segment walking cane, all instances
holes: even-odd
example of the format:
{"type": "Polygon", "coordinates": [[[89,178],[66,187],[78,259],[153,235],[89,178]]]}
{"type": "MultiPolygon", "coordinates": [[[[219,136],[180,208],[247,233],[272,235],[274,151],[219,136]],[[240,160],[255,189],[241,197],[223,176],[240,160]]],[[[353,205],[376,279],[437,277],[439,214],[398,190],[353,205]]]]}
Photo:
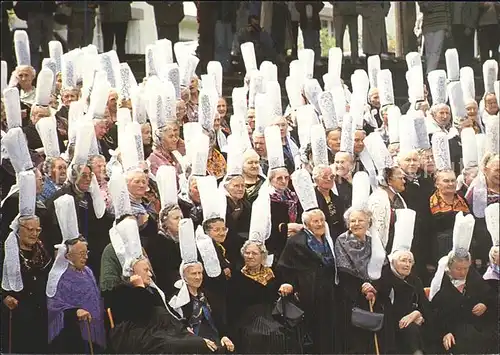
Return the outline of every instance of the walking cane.
{"type": "MultiPolygon", "coordinates": [[[[377,333],[375,331],[374,334],[374,339],[376,355],[380,355],[378,341],[377,333]]],[[[370,313],[371,311],[373,314],[373,300],[369,300],[370,313]]]]}
{"type": "Polygon", "coordinates": [[[9,353],[12,353],[12,310],[9,309],[9,324],[8,343],[8,347],[9,353]]]}
{"type": "Polygon", "coordinates": [[[90,350],[90,354],[93,355],[94,355],[93,346],[91,337],[90,326],[90,322],[88,319],[86,322],[85,320],[88,336],[88,341],[90,350]]]}

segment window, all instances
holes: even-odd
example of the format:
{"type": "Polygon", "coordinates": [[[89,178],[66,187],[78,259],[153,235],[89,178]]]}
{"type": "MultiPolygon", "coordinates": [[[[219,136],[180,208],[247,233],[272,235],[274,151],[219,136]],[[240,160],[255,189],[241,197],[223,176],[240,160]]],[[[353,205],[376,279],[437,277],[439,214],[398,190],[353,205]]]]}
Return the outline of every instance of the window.
{"type": "Polygon", "coordinates": [[[329,28],[329,26],[328,21],[324,20],[321,20],[321,28],[329,28]]]}

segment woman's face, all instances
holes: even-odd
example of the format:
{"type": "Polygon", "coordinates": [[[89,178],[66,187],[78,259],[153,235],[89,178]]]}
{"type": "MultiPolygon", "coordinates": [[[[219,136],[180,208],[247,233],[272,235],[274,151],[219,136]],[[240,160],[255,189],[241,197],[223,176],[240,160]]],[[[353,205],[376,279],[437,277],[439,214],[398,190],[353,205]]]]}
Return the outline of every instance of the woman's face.
{"type": "Polygon", "coordinates": [[[486,179],[488,187],[496,187],[500,185],[500,160],[498,154],[495,159],[495,157],[490,160],[487,164],[484,170],[484,172],[486,179]]]}
{"type": "Polygon", "coordinates": [[[178,137],[175,133],[173,128],[169,127],[164,130],[161,137],[162,141],[161,140],[162,145],[167,152],[171,152],[177,149],[178,137]]]}
{"type": "Polygon", "coordinates": [[[34,75],[33,71],[31,67],[25,66],[18,68],[16,70],[19,85],[20,85],[22,90],[28,91],[32,89],[32,84],[34,79],[34,75]]]}
{"type": "Polygon", "coordinates": [[[247,118],[248,126],[251,128],[252,132],[255,130],[255,110],[253,109],[248,109],[247,114],[247,118]]]}
{"type": "Polygon", "coordinates": [[[78,174],[76,181],[76,184],[79,190],[83,192],[87,192],[90,186],[92,180],[92,176],[93,174],[88,166],[83,166],[78,174]]]}
{"type": "Polygon", "coordinates": [[[327,138],[327,144],[330,149],[335,153],[339,151],[340,151],[341,131],[339,130],[334,130],[330,132],[329,131],[327,138]]]}
{"type": "Polygon", "coordinates": [[[217,108],[217,110],[221,118],[225,118],[225,117],[227,113],[227,104],[224,98],[220,98],[218,101],[217,108]]]}
{"type": "Polygon", "coordinates": [[[334,166],[335,170],[335,174],[341,177],[345,177],[350,173],[351,173],[353,166],[352,159],[348,153],[338,153],[335,155],[334,166]]]}
{"type": "Polygon", "coordinates": [[[93,159],[91,167],[92,167],[92,171],[95,175],[98,182],[102,182],[105,180],[106,176],[106,162],[104,158],[97,158],[93,159]]]}
{"type": "Polygon", "coordinates": [[[259,161],[259,157],[257,156],[251,156],[244,161],[243,166],[243,173],[248,176],[253,177],[253,178],[258,176],[260,169],[259,161]]]}
{"type": "Polygon", "coordinates": [[[192,201],[196,203],[200,203],[200,196],[198,188],[196,178],[195,180],[194,178],[190,180],[189,191],[189,196],[192,201]]]}
{"type": "Polygon", "coordinates": [[[35,176],[36,180],[36,193],[39,194],[42,192],[44,184],[43,177],[42,173],[37,169],[34,169],[35,176]]]}
{"type": "Polygon", "coordinates": [[[420,167],[424,172],[425,173],[429,175],[434,173],[435,171],[435,164],[434,157],[432,152],[433,151],[429,149],[421,153],[420,158],[420,167]]]}
{"type": "Polygon", "coordinates": [[[103,139],[106,134],[108,131],[108,122],[105,120],[99,120],[94,123],[94,126],[96,137],[98,140],[103,139]]]}
{"type": "Polygon", "coordinates": [[[145,286],[149,286],[150,285],[152,280],[152,276],[151,267],[149,262],[146,258],[137,262],[133,265],[133,271],[134,275],[137,275],[141,277],[145,286]]]}
{"type": "Polygon", "coordinates": [[[382,110],[381,113],[382,119],[384,126],[388,127],[388,110],[382,110]]]}
{"type": "Polygon", "coordinates": [[[203,268],[201,264],[199,263],[195,263],[197,264],[193,264],[186,267],[183,273],[183,276],[186,283],[189,286],[196,289],[200,288],[203,280],[203,268]]]}
{"type": "Polygon", "coordinates": [[[443,172],[439,172],[436,178],[436,187],[440,193],[446,195],[450,195],[455,194],[456,190],[457,182],[454,172],[450,171],[441,171],[443,172]]]}
{"type": "Polygon", "coordinates": [[[478,168],[476,167],[471,167],[473,168],[468,168],[464,170],[463,175],[464,179],[464,183],[468,186],[470,186],[471,183],[478,173],[478,168]]]}
{"type": "Polygon", "coordinates": [[[434,118],[439,127],[445,127],[450,123],[451,117],[450,111],[449,107],[445,106],[446,107],[441,107],[435,114],[434,118]]]}
{"type": "Polygon", "coordinates": [[[243,256],[245,264],[248,268],[253,269],[259,268],[263,264],[264,260],[263,259],[263,255],[258,245],[254,243],[250,243],[246,248],[243,253],[243,256]]]}
{"type": "Polygon", "coordinates": [[[179,227],[179,221],[183,218],[182,213],[180,209],[175,209],[171,211],[170,211],[164,219],[163,224],[163,228],[171,234],[171,235],[176,236],[178,235],[179,227]]]}
{"type": "Polygon", "coordinates": [[[456,280],[465,280],[469,270],[471,264],[470,260],[457,260],[453,262],[449,268],[449,273],[452,278],[456,280]]]}
{"type": "Polygon", "coordinates": [[[219,243],[223,243],[225,241],[227,234],[227,229],[224,222],[222,221],[217,221],[210,224],[208,231],[208,235],[214,240],[219,243]]]}
{"type": "Polygon", "coordinates": [[[360,130],[356,130],[354,134],[354,153],[357,154],[361,153],[364,149],[365,146],[364,141],[365,137],[366,139],[366,134],[364,131],[360,130]]]}
{"type": "Polygon", "coordinates": [[[402,252],[397,258],[393,260],[393,265],[396,270],[401,276],[406,277],[410,275],[414,262],[413,256],[411,252],[402,252]]]}
{"type": "Polygon", "coordinates": [[[364,238],[369,227],[369,218],[364,212],[360,211],[352,211],[349,217],[349,229],[352,234],[358,238],[364,238]]]}
{"type": "Polygon", "coordinates": [[[116,114],[117,112],[117,108],[118,94],[115,92],[111,92],[108,97],[107,106],[108,109],[111,114],[116,114]]]}
{"type": "Polygon", "coordinates": [[[54,161],[51,173],[51,179],[57,184],[62,185],[65,181],[67,177],[67,163],[61,158],[59,158],[54,161]]]}
{"type": "Polygon", "coordinates": [[[399,159],[399,165],[400,167],[406,174],[411,175],[415,175],[417,172],[420,166],[420,161],[418,153],[419,152],[413,151],[403,156],[399,159]]]}
{"type": "Polygon", "coordinates": [[[41,234],[40,222],[38,218],[33,218],[31,219],[23,220],[19,222],[19,233],[20,243],[25,246],[31,247],[36,244],[39,238],[40,232],[41,234]]]}
{"type": "Polygon", "coordinates": [[[466,105],[467,117],[474,119],[477,117],[478,111],[478,107],[476,103],[474,102],[466,105]]]}
{"type": "Polygon", "coordinates": [[[281,138],[287,137],[286,136],[288,132],[288,125],[286,119],[283,117],[281,117],[276,120],[274,125],[278,126],[280,130],[280,132],[281,138]]]}
{"type": "Polygon", "coordinates": [[[327,167],[322,171],[316,180],[316,183],[318,187],[322,190],[327,191],[332,189],[334,184],[334,176],[331,168],[327,167]]]}
{"type": "Polygon", "coordinates": [[[182,124],[187,114],[186,104],[184,100],[178,100],[176,104],[176,116],[179,123],[180,124],[182,124]]]}
{"type": "Polygon", "coordinates": [[[197,95],[198,93],[198,79],[194,77],[194,78],[191,79],[190,88],[190,94],[193,95],[197,95]]]}
{"type": "Polygon", "coordinates": [[[67,90],[63,92],[62,97],[62,104],[69,108],[71,102],[77,101],[78,99],[78,92],[75,90],[67,90]]]}
{"type": "Polygon", "coordinates": [[[490,93],[490,94],[487,95],[485,99],[485,110],[488,114],[492,115],[496,115],[498,113],[499,109],[495,94],[490,93]]]}
{"type": "Polygon", "coordinates": [[[399,168],[395,168],[391,177],[388,182],[389,186],[390,186],[398,193],[402,193],[405,189],[405,179],[403,170],[399,168]]]}
{"type": "Polygon", "coordinates": [[[289,174],[287,170],[285,169],[280,169],[275,172],[273,177],[271,180],[271,185],[277,190],[281,191],[285,190],[288,186],[289,182],[289,174]]]}
{"type": "Polygon", "coordinates": [[[146,123],[142,125],[141,126],[141,130],[143,145],[148,146],[152,144],[152,129],[150,123],[146,123]]]}
{"type": "Polygon", "coordinates": [[[326,227],[324,214],[317,212],[311,214],[306,226],[314,235],[315,236],[319,238],[325,235],[326,227]]]}
{"type": "Polygon", "coordinates": [[[243,177],[239,176],[238,177],[232,178],[228,184],[227,185],[227,189],[229,194],[231,198],[237,201],[243,199],[245,192],[245,183],[243,177]]]}
{"type": "Polygon", "coordinates": [[[213,127],[215,132],[219,131],[219,130],[221,126],[220,116],[219,115],[215,115],[217,116],[215,117],[213,127]]]}
{"type": "Polygon", "coordinates": [[[130,194],[131,195],[135,198],[138,199],[143,198],[146,192],[148,186],[146,174],[141,171],[141,172],[134,172],[127,183],[128,190],[130,194]]]}
{"type": "Polygon", "coordinates": [[[79,240],[78,242],[70,247],[69,251],[66,257],[72,264],[77,270],[83,270],[86,265],[88,257],[88,253],[87,244],[79,240]]]}

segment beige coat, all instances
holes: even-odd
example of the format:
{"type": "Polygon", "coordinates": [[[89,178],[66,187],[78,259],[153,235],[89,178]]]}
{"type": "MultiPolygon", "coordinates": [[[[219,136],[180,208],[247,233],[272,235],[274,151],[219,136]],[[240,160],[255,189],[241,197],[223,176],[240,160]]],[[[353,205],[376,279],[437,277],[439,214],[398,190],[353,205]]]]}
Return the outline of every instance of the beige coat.
{"type": "Polygon", "coordinates": [[[364,53],[372,55],[387,52],[387,37],[385,20],[390,8],[390,2],[388,1],[379,2],[371,1],[357,1],[357,11],[362,17],[362,44],[364,53]]]}

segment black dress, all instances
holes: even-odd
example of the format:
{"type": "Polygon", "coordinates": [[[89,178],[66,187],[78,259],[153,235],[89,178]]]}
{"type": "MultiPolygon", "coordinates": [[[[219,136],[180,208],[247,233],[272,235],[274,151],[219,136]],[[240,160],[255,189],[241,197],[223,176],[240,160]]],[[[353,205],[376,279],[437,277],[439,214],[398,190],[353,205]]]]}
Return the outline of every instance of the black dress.
{"type": "MultiPolygon", "coordinates": [[[[494,302],[490,288],[486,282],[473,267],[471,267],[466,278],[465,286],[462,293],[453,285],[449,276],[445,274],[442,281],[440,290],[436,294],[432,300],[431,304],[436,313],[436,331],[439,335],[441,340],[447,333],[452,333],[455,339],[456,343],[451,349],[454,354],[467,353],[498,353],[498,309],[494,302]],[[480,317],[473,315],[472,308],[479,303],[484,303],[487,307],[486,312],[480,317]]],[[[441,345],[440,349],[444,350],[441,345]]]]}
{"type": "Polygon", "coordinates": [[[210,351],[203,339],[188,332],[183,322],[177,319],[168,311],[156,289],[150,288],[134,287],[129,284],[123,284],[115,288],[112,292],[112,299],[111,306],[115,327],[109,331],[109,344],[112,350],[116,353],[139,354],[160,354],[209,353],[210,351]]]}
{"type": "Polygon", "coordinates": [[[46,353],[48,341],[48,321],[45,291],[49,272],[52,266],[52,260],[47,252],[39,242],[32,251],[28,251],[20,250],[20,261],[21,273],[23,284],[23,288],[20,292],[2,290],[1,300],[2,326],[2,344],[1,342],[2,353],[7,353],[9,349],[9,324],[11,324],[11,345],[12,353],[46,353]],[[19,302],[17,307],[11,313],[2,300],[8,296],[14,297],[19,302]]]}
{"type": "Polygon", "coordinates": [[[208,339],[216,343],[218,347],[221,347],[221,338],[228,335],[227,332],[227,326],[224,319],[222,319],[212,312],[212,310],[208,300],[202,292],[199,292],[197,296],[190,295],[190,302],[183,306],[182,307],[183,317],[187,323],[187,324],[193,331],[197,335],[205,339],[208,339]]]}
{"type": "Polygon", "coordinates": [[[429,334],[430,326],[433,322],[433,313],[429,302],[424,292],[422,283],[418,277],[410,275],[404,279],[396,276],[389,265],[385,265],[382,271],[382,276],[379,283],[381,289],[384,289],[383,293],[388,294],[391,301],[384,313],[389,315],[391,322],[389,331],[393,331],[395,335],[395,347],[394,349],[396,354],[413,354],[417,351],[429,350],[424,347],[426,335],[429,334]],[[419,311],[422,315],[424,319],[424,323],[420,326],[413,323],[403,329],[399,329],[399,321],[405,316],[414,311],[419,311]]]}
{"type": "Polygon", "coordinates": [[[226,239],[223,244],[226,249],[228,259],[232,262],[232,267],[236,270],[243,266],[243,259],[241,255],[241,248],[248,237],[251,213],[251,204],[244,198],[236,203],[228,197],[227,198],[226,226],[228,230],[226,239]]]}
{"type": "Polygon", "coordinates": [[[325,197],[321,194],[317,188],[315,188],[316,195],[319,207],[325,215],[326,219],[333,242],[335,242],[336,238],[341,234],[345,232],[347,228],[345,226],[343,217],[344,213],[344,202],[341,197],[337,196],[330,189],[329,193],[330,203],[327,203],[325,197]]]}
{"type": "Polygon", "coordinates": [[[264,285],[246,276],[240,271],[232,276],[229,283],[229,306],[228,310],[231,338],[235,344],[235,348],[238,353],[249,354],[273,354],[300,353],[301,348],[295,332],[291,329],[287,329],[273,318],[272,313],[280,285],[276,277],[264,285]]]}
{"type": "Polygon", "coordinates": [[[182,261],[179,243],[175,241],[169,236],[167,236],[160,232],[150,238],[147,247],[145,248],[154,272],[157,286],[163,291],[164,291],[166,299],[170,299],[178,290],[174,287],[174,283],[180,278],[179,271],[179,266],[182,261]]]}
{"type": "Polygon", "coordinates": [[[303,230],[288,239],[277,265],[277,272],[283,281],[292,285],[300,300],[300,307],[305,313],[305,330],[312,341],[311,353],[334,353],[338,338],[336,332],[335,322],[337,318],[334,307],[336,302],[336,289],[335,285],[336,269],[335,264],[328,265],[324,263],[323,259],[307,245],[307,233],[303,230]]]}

